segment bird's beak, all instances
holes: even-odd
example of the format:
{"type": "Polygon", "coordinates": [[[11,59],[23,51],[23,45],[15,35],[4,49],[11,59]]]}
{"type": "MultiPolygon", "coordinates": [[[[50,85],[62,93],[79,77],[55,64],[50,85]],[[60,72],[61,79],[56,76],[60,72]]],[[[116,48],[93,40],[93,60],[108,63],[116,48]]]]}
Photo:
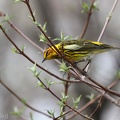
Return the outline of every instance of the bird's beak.
{"type": "Polygon", "coordinates": [[[42,62],[42,63],[47,59],[44,58],[42,62]]]}

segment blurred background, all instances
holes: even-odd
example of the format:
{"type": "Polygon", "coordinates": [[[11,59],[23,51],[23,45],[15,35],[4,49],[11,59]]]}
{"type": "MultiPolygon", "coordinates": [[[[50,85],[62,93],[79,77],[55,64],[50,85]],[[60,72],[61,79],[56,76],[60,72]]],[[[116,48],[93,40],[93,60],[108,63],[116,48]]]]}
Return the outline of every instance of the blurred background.
{"type": "MultiPolygon", "coordinates": [[[[55,98],[47,91],[37,86],[37,79],[33,75],[28,69],[34,65],[22,56],[17,54],[12,53],[11,49],[13,46],[7,39],[1,31],[0,34],[0,79],[5,82],[6,85],[22,98],[26,99],[27,103],[37,109],[47,113],[46,109],[47,110],[55,110],[55,115],[58,116],[59,114],[59,107],[55,98]]],[[[75,38],[79,36],[83,29],[83,27],[87,17],[87,13],[81,13],[82,8],[82,4],[85,2],[89,4],[93,1],[91,0],[30,0],[30,4],[32,9],[36,13],[36,17],[39,23],[43,24],[47,21],[47,34],[53,39],[60,36],[61,30],[65,35],[69,35],[75,38]]],[[[13,0],[8,1],[4,0],[0,0],[0,11],[1,11],[13,17],[11,21],[16,26],[26,35],[34,42],[40,46],[44,49],[47,47],[43,43],[39,42],[39,37],[40,32],[36,27],[28,16],[30,14],[25,4],[20,2],[15,3],[15,1],[13,0]]],[[[100,54],[94,57],[89,69],[89,75],[95,80],[105,86],[108,86],[112,81],[116,79],[116,75],[120,67],[120,50],[115,50],[109,52],[100,54]]],[[[16,106],[19,109],[25,109],[22,115],[26,119],[30,120],[29,116],[29,112],[32,112],[34,120],[51,120],[43,115],[34,112],[27,108],[21,103],[5,88],[0,84],[0,119],[5,120],[16,120],[16,117],[10,114],[16,106]],[[8,115],[8,117],[2,117],[2,115],[8,115]]],[[[30,58],[55,74],[63,78],[63,74],[59,72],[59,68],[57,64],[53,60],[42,63],[41,62],[43,59],[43,53],[39,53],[40,51],[28,42],[22,37],[18,34],[6,23],[4,26],[7,30],[8,34],[19,47],[23,45],[26,47],[25,52],[30,58]]],[[[109,13],[114,2],[114,0],[98,0],[97,2],[99,10],[95,10],[92,15],[90,21],[87,31],[84,37],[86,39],[93,40],[97,41],[106,19],[109,13]]],[[[101,42],[114,46],[120,47],[120,13],[119,15],[120,7],[120,2],[118,2],[117,6],[108,26],[102,38],[101,42]]],[[[112,120],[120,120],[120,108],[119,108],[105,99],[101,107],[94,116],[95,120],[105,120],[107,119],[112,120]]],[[[69,104],[72,105],[72,97],[75,98],[82,94],[82,99],[79,106],[83,106],[83,105],[90,100],[85,96],[93,92],[97,93],[92,89],[88,86],[83,84],[72,84],[69,89],[69,95],[70,97],[69,104]]],[[[51,89],[61,98],[61,92],[64,92],[64,88],[62,84],[52,85],[51,89]]],[[[53,81],[60,82],[43,71],[40,76],[40,77],[44,82],[44,78],[49,79],[53,81]]],[[[97,103],[90,107],[83,113],[89,115],[96,108],[97,103]]],[[[120,84],[118,84],[113,88],[120,93],[120,84]]],[[[78,117],[72,118],[72,120],[85,119],[78,117]]],[[[84,63],[81,63],[79,65],[83,67],[84,63]]]]}

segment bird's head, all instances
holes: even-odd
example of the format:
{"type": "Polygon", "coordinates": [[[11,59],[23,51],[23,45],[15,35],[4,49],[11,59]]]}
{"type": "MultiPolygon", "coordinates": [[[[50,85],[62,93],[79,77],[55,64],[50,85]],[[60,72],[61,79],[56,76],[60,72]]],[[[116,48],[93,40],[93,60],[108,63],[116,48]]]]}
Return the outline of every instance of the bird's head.
{"type": "Polygon", "coordinates": [[[59,57],[59,56],[56,51],[53,47],[51,47],[47,48],[44,52],[44,58],[42,62],[46,61],[45,60],[58,59],[59,57]]]}

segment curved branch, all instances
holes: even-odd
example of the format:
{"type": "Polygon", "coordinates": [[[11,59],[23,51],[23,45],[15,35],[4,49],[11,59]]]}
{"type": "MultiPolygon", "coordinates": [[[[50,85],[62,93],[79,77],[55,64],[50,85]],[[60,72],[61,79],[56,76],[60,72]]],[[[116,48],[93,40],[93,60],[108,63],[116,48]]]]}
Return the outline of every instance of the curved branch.
{"type": "Polygon", "coordinates": [[[14,92],[1,80],[0,79],[0,83],[13,95],[22,103],[26,106],[30,109],[36,112],[44,115],[50,118],[52,118],[52,117],[43,112],[36,109],[31,106],[27,103],[25,102],[23,103],[23,100],[14,92]]]}

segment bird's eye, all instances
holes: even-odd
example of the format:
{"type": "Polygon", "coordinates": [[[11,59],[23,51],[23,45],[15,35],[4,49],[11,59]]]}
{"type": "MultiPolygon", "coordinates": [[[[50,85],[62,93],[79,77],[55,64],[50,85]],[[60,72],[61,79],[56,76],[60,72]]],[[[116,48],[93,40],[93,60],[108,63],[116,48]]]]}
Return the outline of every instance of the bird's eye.
{"type": "Polygon", "coordinates": [[[48,55],[48,50],[46,53],[46,58],[48,55]]]}

